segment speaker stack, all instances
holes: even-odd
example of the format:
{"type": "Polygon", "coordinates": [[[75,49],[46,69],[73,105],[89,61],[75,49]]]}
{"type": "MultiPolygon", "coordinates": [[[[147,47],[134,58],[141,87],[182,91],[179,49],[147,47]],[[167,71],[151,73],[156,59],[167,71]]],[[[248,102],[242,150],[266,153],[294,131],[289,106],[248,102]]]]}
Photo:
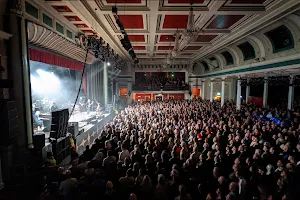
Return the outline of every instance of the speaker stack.
{"type": "Polygon", "coordinates": [[[70,147],[70,138],[66,136],[68,128],[69,113],[69,109],[64,109],[58,111],[52,112],[52,121],[50,135],[50,139],[52,146],[52,150],[54,158],[56,159],[56,163],[58,164],[60,163],[71,154],[70,147]]]}
{"type": "Polygon", "coordinates": [[[15,101],[2,100],[1,102],[0,100],[0,125],[1,129],[0,140],[0,144],[5,145],[10,144],[13,138],[17,135],[18,123],[18,114],[15,101]]]}
{"type": "Polygon", "coordinates": [[[70,137],[62,137],[58,139],[53,141],[52,144],[52,149],[53,155],[56,160],[57,165],[58,164],[61,163],[64,159],[71,155],[71,148],[70,137]]]}
{"type": "Polygon", "coordinates": [[[64,137],[66,136],[68,123],[69,117],[69,111],[68,109],[64,109],[58,111],[52,112],[52,121],[50,134],[50,138],[58,139],[59,138],[64,137]]]}

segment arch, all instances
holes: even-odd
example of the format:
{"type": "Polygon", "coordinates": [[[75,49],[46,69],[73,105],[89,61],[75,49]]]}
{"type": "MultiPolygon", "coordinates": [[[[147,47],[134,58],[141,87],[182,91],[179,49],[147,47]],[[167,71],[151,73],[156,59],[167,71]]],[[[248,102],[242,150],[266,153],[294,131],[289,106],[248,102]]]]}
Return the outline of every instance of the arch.
{"type": "Polygon", "coordinates": [[[268,31],[264,33],[270,41],[272,45],[273,53],[277,53],[283,51],[284,51],[295,48],[294,47],[294,38],[289,28],[284,24],[283,24],[273,29],[268,31]]]}
{"type": "Polygon", "coordinates": [[[217,70],[221,68],[222,68],[221,64],[219,60],[215,55],[214,53],[209,59],[211,66],[213,70],[217,70]]]}
{"type": "Polygon", "coordinates": [[[247,40],[243,42],[241,42],[241,43],[237,45],[237,49],[238,47],[241,51],[243,55],[243,60],[245,61],[253,59],[257,58],[256,57],[256,52],[254,47],[251,43],[251,42],[247,40]]]}
{"type": "Polygon", "coordinates": [[[213,55],[217,60],[219,64],[219,68],[222,69],[224,69],[225,65],[224,60],[222,58],[221,54],[213,54],[213,55]]]}
{"type": "Polygon", "coordinates": [[[266,56],[266,51],[264,46],[261,40],[255,36],[251,35],[247,37],[248,40],[253,42],[256,43],[257,47],[258,45],[259,51],[259,55],[257,55],[255,56],[261,58],[259,59],[264,58],[265,60],[266,56]]]}
{"type": "Polygon", "coordinates": [[[211,60],[209,59],[204,59],[203,61],[208,65],[209,69],[210,72],[214,71],[214,67],[211,63],[211,60]]]}
{"type": "Polygon", "coordinates": [[[197,66],[201,67],[200,68],[201,74],[204,74],[206,72],[205,69],[204,65],[200,62],[201,63],[197,63],[197,66]]]}
{"type": "Polygon", "coordinates": [[[231,54],[233,57],[235,62],[234,63],[235,66],[239,66],[241,63],[240,56],[239,58],[238,51],[233,48],[235,47],[228,47],[224,49],[227,50],[230,54],[231,52],[231,54]]]}
{"type": "Polygon", "coordinates": [[[224,66],[228,66],[234,64],[234,58],[230,52],[225,50],[225,52],[224,50],[221,54],[225,61],[225,62],[224,66]]]}
{"type": "Polygon", "coordinates": [[[211,71],[209,66],[207,62],[208,61],[203,60],[202,62],[201,60],[201,63],[204,68],[204,72],[208,72],[211,71]]]}

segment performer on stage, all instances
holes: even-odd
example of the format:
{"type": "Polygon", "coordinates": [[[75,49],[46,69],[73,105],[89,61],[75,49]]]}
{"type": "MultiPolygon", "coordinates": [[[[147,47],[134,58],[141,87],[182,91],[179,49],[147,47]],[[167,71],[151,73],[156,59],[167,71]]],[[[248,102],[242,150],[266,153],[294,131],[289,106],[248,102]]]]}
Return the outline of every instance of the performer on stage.
{"type": "Polygon", "coordinates": [[[58,110],[58,108],[55,101],[54,101],[50,109],[51,112],[54,112],[58,110]]]}
{"type": "Polygon", "coordinates": [[[80,108],[80,112],[84,112],[85,110],[85,102],[83,98],[84,97],[80,97],[79,102],[80,108]]]}
{"type": "Polygon", "coordinates": [[[87,114],[89,114],[90,113],[93,102],[89,99],[88,100],[86,104],[87,114]]]}
{"type": "Polygon", "coordinates": [[[44,125],[43,120],[41,120],[39,119],[40,111],[37,110],[33,116],[34,121],[38,127],[38,130],[43,130],[44,129],[44,125]]]}
{"type": "Polygon", "coordinates": [[[97,115],[101,115],[101,108],[100,103],[96,101],[97,105],[96,112],[97,115]]]}

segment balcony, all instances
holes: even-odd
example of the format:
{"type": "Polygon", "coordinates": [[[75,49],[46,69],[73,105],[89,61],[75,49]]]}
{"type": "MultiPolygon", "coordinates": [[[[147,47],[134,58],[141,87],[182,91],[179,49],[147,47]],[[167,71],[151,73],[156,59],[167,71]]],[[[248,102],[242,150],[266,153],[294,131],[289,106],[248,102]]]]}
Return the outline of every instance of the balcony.
{"type": "Polygon", "coordinates": [[[156,85],[145,85],[135,84],[132,86],[132,90],[135,91],[184,91],[189,90],[189,88],[188,84],[182,85],[160,85],[162,86],[156,85]]]}

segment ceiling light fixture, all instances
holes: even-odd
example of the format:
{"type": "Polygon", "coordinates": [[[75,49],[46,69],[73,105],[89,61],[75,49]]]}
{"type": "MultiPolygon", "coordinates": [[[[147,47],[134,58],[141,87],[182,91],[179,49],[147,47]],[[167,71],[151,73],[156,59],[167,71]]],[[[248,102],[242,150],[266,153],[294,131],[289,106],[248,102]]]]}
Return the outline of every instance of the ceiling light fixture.
{"type": "Polygon", "coordinates": [[[186,41],[188,43],[196,41],[201,30],[194,26],[196,25],[195,24],[193,10],[193,6],[192,8],[193,1],[191,1],[191,5],[188,18],[188,22],[187,27],[183,32],[182,37],[183,41],[186,41]]]}

